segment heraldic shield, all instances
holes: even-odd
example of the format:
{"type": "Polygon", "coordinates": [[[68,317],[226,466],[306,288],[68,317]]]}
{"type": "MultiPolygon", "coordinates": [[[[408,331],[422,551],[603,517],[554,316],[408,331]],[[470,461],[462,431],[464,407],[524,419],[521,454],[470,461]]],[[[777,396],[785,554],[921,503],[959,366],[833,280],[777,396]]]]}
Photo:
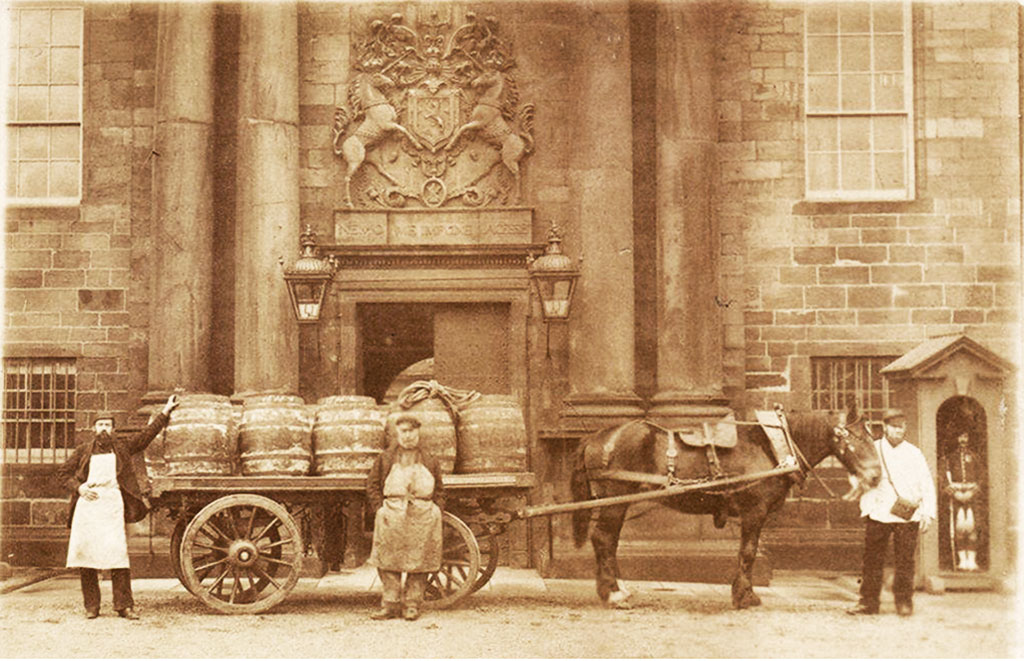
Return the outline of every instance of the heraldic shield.
{"type": "Polygon", "coordinates": [[[408,92],[407,103],[408,129],[432,152],[438,151],[450,138],[460,123],[461,100],[459,91],[454,89],[443,89],[433,93],[425,89],[414,88],[408,92]]]}

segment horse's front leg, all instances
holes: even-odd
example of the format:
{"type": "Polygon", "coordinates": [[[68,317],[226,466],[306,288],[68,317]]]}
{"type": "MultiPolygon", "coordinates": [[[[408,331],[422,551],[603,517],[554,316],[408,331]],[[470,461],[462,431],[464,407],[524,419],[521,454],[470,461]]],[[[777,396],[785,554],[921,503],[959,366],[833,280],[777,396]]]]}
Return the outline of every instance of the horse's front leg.
{"type": "Polygon", "coordinates": [[[732,585],[732,601],[734,608],[741,609],[760,605],[762,600],[754,593],[752,577],[754,564],[758,550],[760,534],[768,512],[761,506],[743,513],[741,528],[741,544],[739,552],[739,560],[737,573],[732,585]]]}
{"type": "Polygon", "coordinates": [[[454,146],[463,133],[468,130],[474,130],[482,127],[483,123],[477,120],[471,120],[458,128],[445,144],[445,149],[448,149],[454,146]]]}
{"type": "Polygon", "coordinates": [[[417,149],[423,149],[423,145],[410,131],[400,124],[393,122],[386,125],[386,129],[397,131],[401,133],[410,140],[417,149]]]}
{"type": "Polygon", "coordinates": [[[595,554],[596,566],[596,584],[598,595],[607,605],[617,608],[629,608],[628,598],[631,594],[618,584],[617,547],[621,530],[628,505],[622,505],[600,508],[598,515],[598,519],[592,530],[591,539],[595,554]]]}

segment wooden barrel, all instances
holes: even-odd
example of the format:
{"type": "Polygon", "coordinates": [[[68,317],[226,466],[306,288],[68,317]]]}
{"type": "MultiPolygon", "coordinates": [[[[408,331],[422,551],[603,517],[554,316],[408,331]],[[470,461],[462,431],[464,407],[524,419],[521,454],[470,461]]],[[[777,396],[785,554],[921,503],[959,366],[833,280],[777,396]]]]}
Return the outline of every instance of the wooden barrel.
{"type": "MultiPolygon", "coordinates": [[[[162,430],[144,450],[144,461],[147,475],[151,478],[168,476],[167,466],[164,454],[164,430],[162,430]]],[[[139,422],[145,426],[158,413],[162,410],[162,406],[156,405],[148,405],[139,409],[138,413],[141,418],[139,422]]]]}
{"type": "Polygon", "coordinates": [[[312,463],[311,417],[301,397],[294,395],[273,393],[250,395],[244,399],[238,441],[240,453],[240,466],[242,475],[284,475],[299,476],[308,474],[312,463]]]}
{"type": "Polygon", "coordinates": [[[386,446],[384,429],[387,415],[371,396],[334,396],[319,399],[312,434],[315,475],[367,475],[374,461],[386,446]]]}
{"type": "Polygon", "coordinates": [[[437,398],[428,398],[407,409],[402,409],[397,406],[390,407],[387,420],[386,433],[388,447],[397,442],[397,435],[393,421],[401,415],[408,413],[416,416],[420,422],[420,445],[438,460],[443,473],[453,473],[457,454],[455,427],[447,408],[437,398]]]}
{"type": "Polygon", "coordinates": [[[460,410],[457,473],[523,472],[527,470],[527,456],[526,449],[527,437],[523,413],[514,397],[503,395],[483,395],[460,410]]]}
{"type": "Polygon", "coordinates": [[[164,457],[166,462],[168,475],[231,475],[237,452],[235,423],[232,414],[232,407],[228,397],[218,394],[181,394],[178,406],[171,412],[169,421],[163,432],[164,457]]]}

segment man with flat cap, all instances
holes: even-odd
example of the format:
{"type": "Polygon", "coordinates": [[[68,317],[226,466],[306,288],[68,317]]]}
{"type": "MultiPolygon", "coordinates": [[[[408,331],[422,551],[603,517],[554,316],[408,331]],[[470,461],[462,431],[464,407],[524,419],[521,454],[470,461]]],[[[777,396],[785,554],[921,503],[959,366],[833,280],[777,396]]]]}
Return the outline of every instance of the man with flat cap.
{"type": "Polygon", "coordinates": [[[857,605],[847,612],[854,615],[877,614],[879,610],[884,558],[889,538],[893,538],[894,560],[894,574],[893,591],[897,613],[904,617],[912,615],[916,548],[919,533],[927,530],[935,519],[937,510],[934,480],[923,454],[917,447],[905,441],[906,417],[900,409],[887,409],[883,415],[884,437],[874,442],[883,469],[883,478],[876,487],[863,493],[860,499],[860,511],[865,520],[865,541],[860,599],[857,605]]]}
{"type": "Polygon", "coordinates": [[[177,395],[171,395],[160,413],[153,417],[145,429],[129,440],[115,438],[113,413],[99,412],[93,422],[94,436],[77,447],[58,472],[59,479],[72,491],[68,522],[70,533],[66,566],[80,569],[81,585],[87,619],[98,618],[100,607],[99,570],[110,570],[113,590],[113,607],[120,617],[137,620],[133,601],[125,524],[140,521],[149,513],[134,471],[132,455],[143,452],[167,423],[171,412],[178,404],[177,395]]]}

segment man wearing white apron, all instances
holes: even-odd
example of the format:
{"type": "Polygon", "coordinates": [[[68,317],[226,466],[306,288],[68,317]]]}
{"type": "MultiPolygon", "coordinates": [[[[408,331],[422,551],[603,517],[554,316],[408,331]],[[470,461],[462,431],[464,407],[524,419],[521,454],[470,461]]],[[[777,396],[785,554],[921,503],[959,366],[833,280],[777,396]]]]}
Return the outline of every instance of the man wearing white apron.
{"type": "Polygon", "coordinates": [[[100,606],[98,570],[110,570],[113,590],[113,606],[121,618],[137,619],[132,596],[125,524],[142,520],[148,511],[135,475],[131,457],[145,449],[167,423],[170,413],[177,404],[177,395],[171,395],[164,407],[137,436],[129,440],[119,440],[114,435],[114,419],[111,413],[101,412],[94,417],[94,438],[78,446],[59,471],[59,478],[72,492],[69,515],[70,534],[66,567],[79,568],[86,615],[90,619],[98,617],[100,606]]]}
{"type": "Polygon", "coordinates": [[[376,512],[372,550],[369,563],[377,567],[383,588],[381,609],[370,616],[374,619],[388,619],[400,616],[407,620],[417,620],[424,596],[428,574],[440,569],[442,553],[442,513],[444,498],[439,462],[420,446],[420,422],[414,415],[406,414],[396,418],[397,443],[383,452],[375,461],[367,480],[367,494],[369,505],[376,512]],[[407,573],[403,595],[402,572],[407,573]]]}

